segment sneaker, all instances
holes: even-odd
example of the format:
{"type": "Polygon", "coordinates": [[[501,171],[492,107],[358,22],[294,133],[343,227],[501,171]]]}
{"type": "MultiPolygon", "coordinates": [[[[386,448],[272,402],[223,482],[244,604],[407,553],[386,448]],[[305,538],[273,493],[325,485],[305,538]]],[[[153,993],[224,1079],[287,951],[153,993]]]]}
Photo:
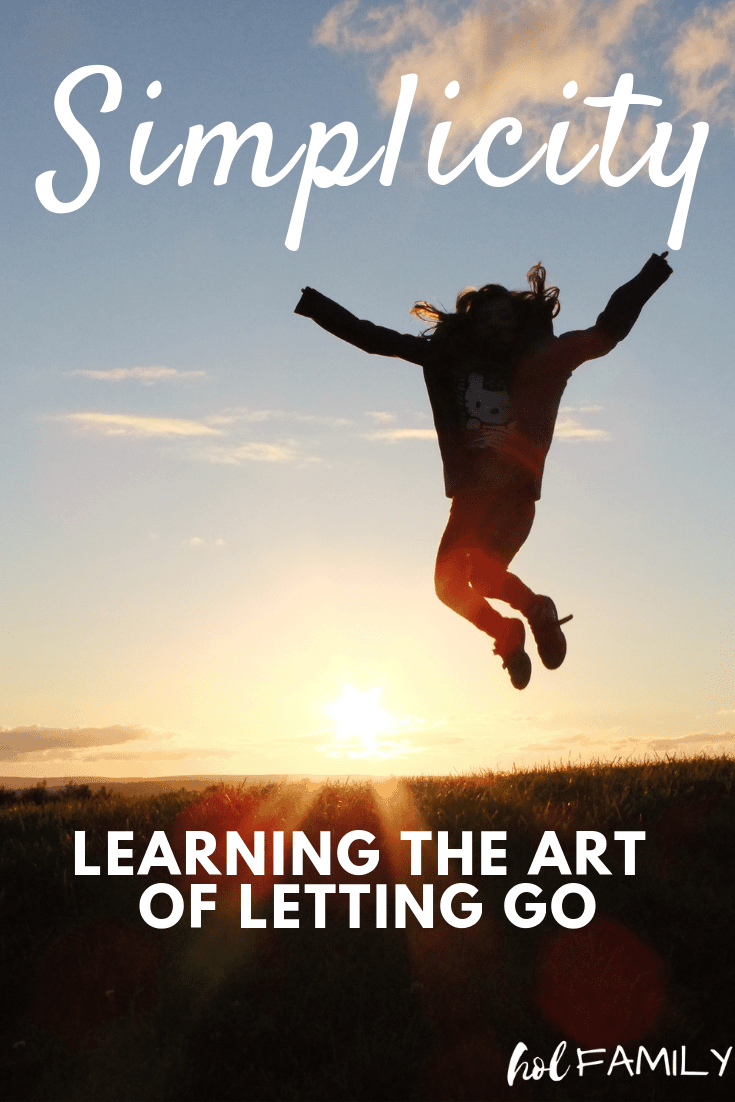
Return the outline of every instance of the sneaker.
{"type": "Polygon", "coordinates": [[[513,687],[519,690],[524,689],[529,683],[532,670],[531,661],[524,648],[525,638],[525,627],[519,619],[505,619],[503,634],[495,641],[494,652],[503,659],[503,668],[508,670],[513,687]]]}
{"type": "Polygon", "coordinates": [[[538,595],[527,614],[527,618],[534,636],[540,658],[546,668],[555,670],[563,663],[567,649],[567,643],[560,625],[572,619],[571,615],[559,620],[554,601],[547,596],[538,595]]]}

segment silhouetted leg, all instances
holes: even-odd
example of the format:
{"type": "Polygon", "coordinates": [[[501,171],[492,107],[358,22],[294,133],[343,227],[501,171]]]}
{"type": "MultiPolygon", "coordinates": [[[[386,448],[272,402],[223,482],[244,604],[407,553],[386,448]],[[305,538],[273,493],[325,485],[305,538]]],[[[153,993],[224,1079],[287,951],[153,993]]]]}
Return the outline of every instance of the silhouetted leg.
{"type": "Polygon", "coordinates": [[[506,495],[474,489],[458,493],[453,500],[449,520],[439,547],[436,572],[436,593],[443,602],[495,638],[504,618],[492,610],[488,617],[484,598],[501,600],[526,615],[537,595],[506,568],[525,541],[531,529],[535,513],[535,502],[530,498],[515,494],[506,495]]]}
{"type": "Polygon", "coordinates": [[[500,656],[515,688],[524,689],[531,677],[531,663],[524,649],[525,629],[521,620],[503,617],[486,602],[486,597],[500,598],[521,611],[534,601],[535,594],[507,570],[507,566],[528,535],[533,521],[535,502],[518,495],[503,496],[486,490],[470,489],[455,496],[447,525],[440,544],[435,571],[435,588],[440,600],[495,640],[494,652],[500,656]]]}
{"type": "Polygon", "coordinates": [[[550,597],[535,593],[516,576],[507,570],[503,559],[497,557],[490,551],[476,547],[468,551],[469,569],[469,581],[474,591],[485,598],[501,600],[522,613],[530,624],[541,660],[548,669],[556,669],[563,663],[567,651],[567,643],[560,626],[570,617],[559,620],[555,604],[550,597]]]}
{"type": "Polygon", "coordinates": [[[493,609],[470,583],[471,553],[465,548],[458,548],[438,555],[435,574],[436,592],[442,602],[494,639],[494,652],[500,656],[515,688],[521,690],[527,686],[531,675],[531,662],[524,649],[525,629],[521,620],[506,618],[493,609]]]}
{"type": "Polygon", "coordinates": [[[501,600],[526,616],[536,600],[536,594],[515,575],[509,572],[504,565],[482,548],[474,548],[469,551],[469,581],[475,592],[485,598],[501,600]]]}
{"type": "Polygon", "coordinates": [[[437,595],[442,602],[496,640],[502,632],[505,618],[488,604],[483,595],[470,585],[471,562],[470,557],[471,553],[465,548],[456,548],[442,554],[441,546],[435,569],[435,587],[437,595]]]}

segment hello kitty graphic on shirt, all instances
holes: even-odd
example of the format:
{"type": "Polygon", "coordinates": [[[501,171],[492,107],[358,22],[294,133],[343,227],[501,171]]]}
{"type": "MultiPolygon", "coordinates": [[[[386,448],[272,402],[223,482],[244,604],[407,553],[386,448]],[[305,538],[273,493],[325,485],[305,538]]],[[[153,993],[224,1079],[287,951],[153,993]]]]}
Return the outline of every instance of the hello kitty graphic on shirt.
{"type": "Polygon", "coordinates": [[[484,376],[478,372],[471,372],[467,378],[467,385],[464,395],[464,404],[468,417],[466,424],[469,448],[493,448],[500,451],[513,434],[517,423],[511,420],[512,412],[510,397],[506,389],[486,389],[484,376]]]}

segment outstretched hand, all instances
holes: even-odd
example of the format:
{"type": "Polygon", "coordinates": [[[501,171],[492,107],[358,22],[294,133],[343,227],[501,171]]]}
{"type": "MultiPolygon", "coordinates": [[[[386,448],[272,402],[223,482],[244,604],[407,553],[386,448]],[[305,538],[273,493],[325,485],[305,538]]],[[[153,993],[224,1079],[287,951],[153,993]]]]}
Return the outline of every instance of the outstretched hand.
{"type": "Polygon", "coordinates": [[[670,264],[667,259],[669,252],[667,249],[659,254],[654,254],[658,260],[660,260],[669,275],[673,270],[670,264]]]}

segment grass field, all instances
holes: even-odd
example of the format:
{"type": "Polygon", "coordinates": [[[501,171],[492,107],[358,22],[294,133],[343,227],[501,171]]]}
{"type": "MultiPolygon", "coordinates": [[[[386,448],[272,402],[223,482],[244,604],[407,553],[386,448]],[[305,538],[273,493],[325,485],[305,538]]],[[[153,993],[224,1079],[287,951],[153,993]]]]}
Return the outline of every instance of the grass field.
{"type": "MultiPolygon", "coordinates": [[[[332,784],[310,793],[306,786],[265,784],[131,798],[71,785],[54,799],[40,786],[19,801],[14,793],[0,793],[0,972],[3,977],[0,1032],[0,1091],[5,1099],[102,1100],[286,1100],[715,1099],[733,1096],[735,1059],[720,1078],[711,1048],[724,1055],[735,1040],[735,812],[733,759],[700,758],[632,764],[606,764],[468,777],[412,778],[383,785],[332,784]],[[334,862],[330,875],[319,877],[307,860],[303,877],[292,875],[287,849],[285,876],[264,875],[252,878],[253,914],[268,921],[264,929],[241,929],[239,877],[174,874],[160,867],[143,876],[106,876],[107,831],[133,831],[133,867],[137,869],[154,830],[164,830],[182,867],[185,831],[238,832],[249,845],[254,831],[303,831],[318,849],[321,830],[335,839],[357,829],[373,833],[381,861],[369,876],[350,876],[334,862]],[[549,914],[536,926],[522,929],[507,919],[503,901],[512,885],[531,880],[542,889],[542,902],[568,881],[584,883],[596,897],[596,916],[578,929],[561,927],[549,914]],[[177,926],[156,930],[142,920],[138,902],[146,886],[166,880],[188,898],[190,882],[217,883],[216,912],[204,912],[200,930],[189,927],[188,907],[177,926]],[[326,897],[326,927],[314,928],[312,900],[300,893],[299,929],[273,928],[273,884],[328,882],[337,889],[326,897]],[[545,1062],[564,1040],[565,1079],[505,1080],[511,1053],[520,1041],[545,1062]],[[437,898],[454,879],[476,887],[483,917],[469,928],[452,928],[440,915],[437,898]],[[394,884],[406,884],[418,900],[424,884],[434,883],[437,903],[433,928],[424,928],[409,911],[405,928],[395,928],[391,901],[394,884]],[[666,1074],[662,1064],[631,1075],[622,1061],[606,1074],[617,1044],[634,1063],[641,1044],[653,1058],[663,1046],[708,1076],[666,1074]],[[575,831],[601,831],[609,843],[603,857],[611,875],[574,872],[575,831]],[[451,860],[449,876],[437,875],[436,842],[439,830],[458,848],[462,831],[473,831],[473,873],[451,860]],[[479,863],[480,831],[507,831],[507,875],[481,875],[479,863]],[[569,876],[550,866],[529,877],[529,866],[545,831],[555,831],[573,870],[569,876]],[[399,842],[400,830],[432,831],[421,876],[411,874],[407,842],[399,842]],[[623,875],[623,845],[612,837],[619,830],[647,832],[637,846],[636,875],[623,875]],[[348,897],[337,886],[366,883],[360,929],[348,926],[348,897]],[[87,863],[103,868],[100,876],[74,876],[74,831],[85,830],[87,863]],[[576,1074],[576,1048],[605,1048],[604,1064],[576,1074]],[[387,884],[388,922],[376,930],[374,887],[387,884]]],[[[225,869],[221,844],[212,858],[225,869]]]]}

